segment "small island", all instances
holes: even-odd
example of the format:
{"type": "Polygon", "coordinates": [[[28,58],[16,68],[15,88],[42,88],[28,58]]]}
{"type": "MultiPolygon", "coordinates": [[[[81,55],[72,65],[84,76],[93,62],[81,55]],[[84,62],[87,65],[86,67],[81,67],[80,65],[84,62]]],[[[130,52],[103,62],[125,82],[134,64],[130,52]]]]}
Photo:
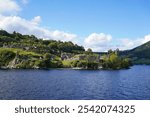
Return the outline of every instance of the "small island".
{"type": "Polygon", "coordinates": [[[132,64],[130,59],[126,57],[123,57],[119,55],[119,49],[115,50],[116,51],[109,50],[108,52],[104,53],[97,53],[93,52],[90,48],[86,51],[85,51],[84,47],[80,46],[69,41],[70,42],[65,42],[53,40],[49,40],[39,39],[33,35],[23,35],[14,31],[12,34],[11,34],[4,30],[0,30],[0,69],[43,69],[58,68],[62,68],[83,69],[111,69],[116,70],[121,69],[125,69],[129,68],[132,64]]]}

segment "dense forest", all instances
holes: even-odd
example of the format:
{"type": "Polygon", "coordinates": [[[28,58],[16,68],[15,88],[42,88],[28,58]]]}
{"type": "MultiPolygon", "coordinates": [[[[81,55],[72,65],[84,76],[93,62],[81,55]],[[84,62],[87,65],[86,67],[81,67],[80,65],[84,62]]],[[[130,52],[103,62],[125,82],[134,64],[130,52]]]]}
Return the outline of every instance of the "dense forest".
{"type": "Polygon", "coordinates": [[[131,64],[131,60],[125,57],[121,57],[118,50],[114,51],[108,51],[107,53],[103,54],[98,54],[94,53],[90,48],[86,52],[84,48],[85,47],[80,46],[69,41],[70,42],[65,42],[53,40],[49,40],[39,39],[33,35],[23,35],[14,31],[12,34],[11,34],[4,30],[0,30],[0,68],[3,69],[18,69],[22,68],[27,69],[38,69],[59,68],[65,68],[86,69],[117,69],[128,68],[131,64]]]}

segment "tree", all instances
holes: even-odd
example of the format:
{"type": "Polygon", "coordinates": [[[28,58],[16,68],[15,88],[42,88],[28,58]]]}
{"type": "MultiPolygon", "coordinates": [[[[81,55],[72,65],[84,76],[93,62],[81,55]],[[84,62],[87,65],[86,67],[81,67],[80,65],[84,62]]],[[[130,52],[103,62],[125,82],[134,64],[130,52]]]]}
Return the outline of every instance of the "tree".
{"type": "Polygon", "coordinates": [[[119,57],[117,53],[115,52],[117,51],[112,52],[114,51],[109,51],[109,54],[103,58],[106,58],[104,59],[104,63],[102,65],[104,69],[116,69],[129,68],[129,67],[131,64],[128,58],[123,58],[119,57]]]}
{"type": "Polygon", "coordinates": [[[47,53],[44,55],[44,59],[46,60],[50,60],[51,58],[51,54],[47,53]]]}
{"type": "Polygon", "coordinates": [[[92,49],[90,48],[88,48],[86,52],[86,54],[89,54],[87,55],[92,54],[92,49]]]}
{"type": "Polygon", "coordinates": [[[113,52],[112,49],[109,49],[108,52],[108,54],[111,54],[113,52]]]}

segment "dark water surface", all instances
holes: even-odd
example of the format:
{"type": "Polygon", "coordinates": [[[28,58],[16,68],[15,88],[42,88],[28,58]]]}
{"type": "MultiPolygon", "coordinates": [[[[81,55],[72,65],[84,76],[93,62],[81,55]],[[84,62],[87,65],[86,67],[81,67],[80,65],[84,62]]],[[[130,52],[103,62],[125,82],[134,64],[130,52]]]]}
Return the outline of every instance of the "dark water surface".
{"type": "Polygon", "coordinates": [[[150,99],[150,66],[134,66],[130,69],[126,70],[119,70],[115,71],[109,70],[72,70],[68,69],[60,70],[0,70],[0,99],[66,99],[64,100],[71,99],[126,99],[150,99]]]}

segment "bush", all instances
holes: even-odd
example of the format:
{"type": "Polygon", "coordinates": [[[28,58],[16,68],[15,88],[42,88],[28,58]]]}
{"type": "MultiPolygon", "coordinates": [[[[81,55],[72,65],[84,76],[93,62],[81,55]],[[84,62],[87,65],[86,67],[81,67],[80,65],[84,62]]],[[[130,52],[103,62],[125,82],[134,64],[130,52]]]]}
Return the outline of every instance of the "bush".
{"type": "Polygon", "coordinates": [[[0,66],[8,65],[9,62],[14,59],[15,55],[16,55],[13,51],[7,50],[0,50],[0,66]]]}
{"type": "Polygon", "coordinates": [[[87,65],[87,69],[98,69],[98,66],[99,64],[95,62],[88,62],[87,65]]]}
{"type": "Polygon", "coordinates": [[[87,62],[85,61],[80,61],[77,63],[77,67],[80,67],[86,69],[87,67],[87,62]]]}
{"type": "Polygon", "coordinates": [[[36,60],[34,64],[34,66],[41,68],[46,68],[46,65],[45,61],[41,60],[36,60]]]}
{"type": "Polygon", "coordinates": [[[77,60],[73,61],[71,63],[72,68],[73,67],[77,67],[77,65],[79,61],[77,60]]]}

